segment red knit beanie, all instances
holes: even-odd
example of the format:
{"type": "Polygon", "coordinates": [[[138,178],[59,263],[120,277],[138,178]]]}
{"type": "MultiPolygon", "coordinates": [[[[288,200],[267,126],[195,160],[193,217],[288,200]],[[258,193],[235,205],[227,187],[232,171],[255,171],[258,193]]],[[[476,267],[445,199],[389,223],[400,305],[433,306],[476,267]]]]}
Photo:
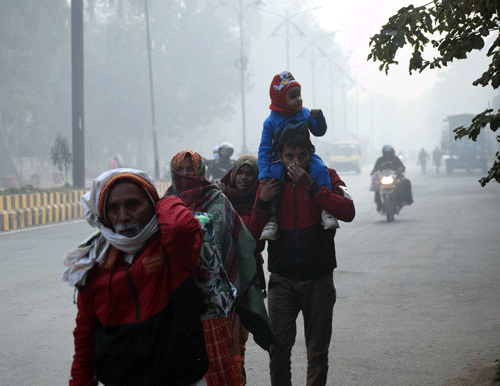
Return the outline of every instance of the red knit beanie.
{"type": "Polygon", "coordinates": [[[283,112],[288,113],[293,112],[289,108],[287,103],[285,97],[287,90],[293,87],[300,87],[300,85],[295,79],[291,73],[287,71],[284,71],[274,77],[271,84],[270,89],[270,93],[271,103],[269,107],[272,110],[278,112],[283,112]]]}

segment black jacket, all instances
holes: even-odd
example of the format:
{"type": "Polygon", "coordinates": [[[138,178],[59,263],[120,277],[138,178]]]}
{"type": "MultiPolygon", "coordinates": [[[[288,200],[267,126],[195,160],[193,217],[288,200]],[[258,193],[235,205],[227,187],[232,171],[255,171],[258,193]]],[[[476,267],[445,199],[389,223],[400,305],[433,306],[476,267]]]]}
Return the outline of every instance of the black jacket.
{"type": "Polygon", "coordinates": [[[384,170],[385,169],[390,169],[396,171],[404,172],[405,171],[405,167],[401,160],[395,155],[391,155],[387,156],[383,156],[378,158],[371,173],[369,174],[374,174],[375,172],[384,170]]]}
{"type": "Polygon", "coordinates": [[[96,378],[107,386],[129,386],[189,385],[201,379],[208,370],[209,361],[205,348],[204,333],[200,315],[204,307],[199,290],[193,279],[189,278],[175,290],[171,299],[165,308],[153,317],[141,323],[114,326],[100,325],[96,328],[95,337],[94,366],[96,374],[96,378]]]}

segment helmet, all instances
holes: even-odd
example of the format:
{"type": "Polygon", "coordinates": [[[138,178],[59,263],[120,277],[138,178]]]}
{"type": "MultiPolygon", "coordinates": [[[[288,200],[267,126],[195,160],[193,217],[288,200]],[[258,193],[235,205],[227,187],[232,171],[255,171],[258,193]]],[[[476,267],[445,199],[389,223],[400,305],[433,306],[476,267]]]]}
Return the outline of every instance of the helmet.
{"type": "Polygon", "coordinates": [[[389,145],[385,145],[382,150],[383,156],[394,155],[395,153],[395,151],[393,147],[389,145]]]}
{"type": "Polygon", "coordinates": [[[219,156],[220,154],[220,150],[225,149],[223,150],[227,150],[227,154],[228,158],[232,156],[234,152],[234,148],[232,144],[228,142],[224,142],[219,145],[218,150],[219,156]]]}
{"type": "Polygon", "coordinates": [[[218,152],[219,146],[215,146],[212,151],[213,157],[215,160],[219,158],[219,154],[218,152]]]}

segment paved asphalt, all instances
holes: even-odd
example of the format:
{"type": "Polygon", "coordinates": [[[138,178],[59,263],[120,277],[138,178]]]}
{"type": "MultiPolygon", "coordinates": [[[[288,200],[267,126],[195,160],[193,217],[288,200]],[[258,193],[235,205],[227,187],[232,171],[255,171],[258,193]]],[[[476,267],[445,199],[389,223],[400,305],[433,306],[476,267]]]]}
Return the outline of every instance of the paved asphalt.
{"type": "MultiPolygon", "coordinates": [[[[336,237],[338,267],[334,273],[338,296],[335,310],[328,385],[357,386],[401,386],[442,385],[463,372],[482,366],[492,366],[500,356],[500,186],[494,183],[482,189],[477,182],[481,174],[469,175],[457,172],[454,176],[436,175],[431,169],[426,176],[411,166],[407,175],[413,183],[414,204],[404,208],[393,223],[388,223],[374,210],[373,193],[368,191],[369,182],[368,169],[360,175],[340,173],[355,200],[357,212],[355,220],[349,224],[342,223],[336,237]]],[[[74,247],[92,231],[84,220],[80,220],[10,232],[0,232],[0,296],[3,300],[0,315],[0,385],[30,386],[35,385],[67,385],[73,350],[72,332],[76,310],[73,300],[73,290],[60,281],[63,252],[74,247]]],[[[247,350],[248,386],[269,386],[268,355],[250,339],[247,350]]],[[[299,316],[299,330],[293,356],[294,385],[304,385],[307,365],[301,318],[299,316]]]]}

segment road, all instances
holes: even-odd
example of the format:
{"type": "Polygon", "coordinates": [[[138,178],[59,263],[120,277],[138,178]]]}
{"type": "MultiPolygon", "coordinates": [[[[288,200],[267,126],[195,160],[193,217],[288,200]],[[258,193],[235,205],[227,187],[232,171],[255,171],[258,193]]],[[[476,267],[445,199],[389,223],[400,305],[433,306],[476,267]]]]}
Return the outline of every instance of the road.
{"type": "MultiPolygon", "coordinates": [[[[336,237],[338,267],[334,276],[338,294],[335,310],[328,385],[357,386],[401,386],[444,385],[448,380],[475,366],[492,366],[500,356],[500,185],[493,183],[483,189],[478,185],[479,174],[469,175],[458,173],[452,176],[436,175],[430,169],[427,175],[420,175],[416,168],[407,173],[413,184],[414,204],[404,208],[392,224],[374,210],[373,193],[368,191],[369,181],[368,168],[360,175],[340,173],[355,200],[357,212],[355,220],[349,224],[342,223],[336,237]]],[[[0,233],[0,261],[3,273],[0,277],[0,296],[3,300],[0,317],[0,385],[67,385],[73,350],[72,332],[76,310],[73,300],[73,290],[60,280],[64,252],[74,247],[92,231],[84,220],[0,233]]],[[[246,367],[249,386],[269,386],[268,357],[250,338],[247,349],[246,367]]],[[[306,356],[300,318],[299,328],[292,366],[295,385],[305,384],[306,356]]]]}

